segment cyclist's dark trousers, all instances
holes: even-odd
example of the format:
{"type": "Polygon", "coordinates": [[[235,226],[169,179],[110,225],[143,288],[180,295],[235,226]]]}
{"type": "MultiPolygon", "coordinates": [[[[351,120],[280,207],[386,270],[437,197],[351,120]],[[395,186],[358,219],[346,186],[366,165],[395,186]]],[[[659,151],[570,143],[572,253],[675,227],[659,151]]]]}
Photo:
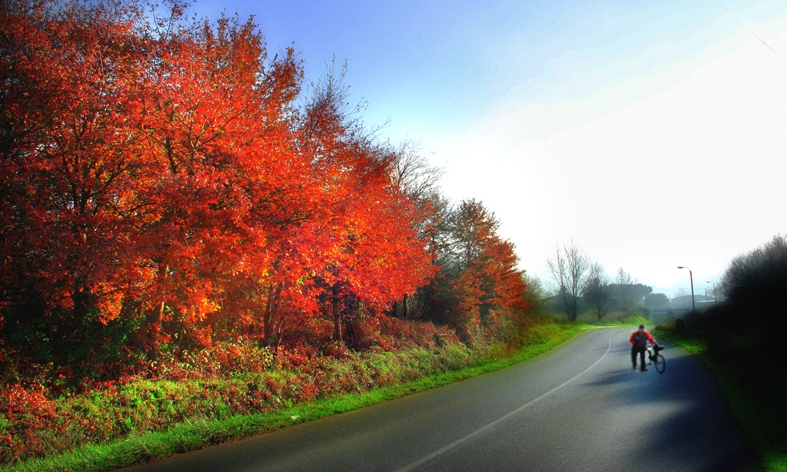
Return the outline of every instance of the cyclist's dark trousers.
{"type": "Polygon", "coordinates": [[[645,356],[646,348],[639,348],[636,346],[632,346],[631,353],[632,362],[636,367],[636,359],[638,352],[640,357],[640,365],[643,369],[645,365],[645,356]]]}

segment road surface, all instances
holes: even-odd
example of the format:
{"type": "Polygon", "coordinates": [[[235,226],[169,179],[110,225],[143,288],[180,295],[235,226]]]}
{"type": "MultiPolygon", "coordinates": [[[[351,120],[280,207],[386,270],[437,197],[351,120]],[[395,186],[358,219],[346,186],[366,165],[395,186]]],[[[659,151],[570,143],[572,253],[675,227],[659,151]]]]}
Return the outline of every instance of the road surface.
{"type": "Polygon", "coordinates": [[[588,331],[553,351],[516,366],[451,385],[349,413],[339,415],[130,469],[137,472],[216,471],[504,471],[737,471],[758,470],[752,456],[721,397],[717,385],[701,365],[685,351],[666,342],[667,369],[665,373],[632,371],[630,360],[629,328],[607,328],[588,331]]]}

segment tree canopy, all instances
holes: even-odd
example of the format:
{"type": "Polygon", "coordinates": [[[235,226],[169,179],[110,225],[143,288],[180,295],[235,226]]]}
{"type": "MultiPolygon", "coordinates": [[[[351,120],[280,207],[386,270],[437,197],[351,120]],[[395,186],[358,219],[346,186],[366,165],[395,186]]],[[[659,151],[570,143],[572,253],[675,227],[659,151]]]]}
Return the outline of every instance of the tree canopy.
{"type": "Polygon", "coordinates": [[[463,202],[446,216],[447,205],[438,192],[439,171],[428,166],[415,148],[378,141],[348,105],[342,72],[328,71],[323,80],[307,88],[303,83],[303,66],[292,48],[270,58],[255,23],[224,15],[215,22],[187,18],[185,4],[170,2],[146,15],[146,4],[132,0],[96,1],[12,0],[0,4],[0,272],[2,349],[28,352],[84,370],[96,351],[120,359],[136,349],[155,361],[163,348],[208,346],[217,339],[251,335],[270,345],[289,337],[299,343],[305,331],[330,322],[333,339],[341,341],[346,320],[385,315],[397,301],[418,295],[440,273],[449,280],[461,318],[474,325],[523,307],[524,286],[512,244],[497,237],[498,221],[478,201],[463,202]]]}

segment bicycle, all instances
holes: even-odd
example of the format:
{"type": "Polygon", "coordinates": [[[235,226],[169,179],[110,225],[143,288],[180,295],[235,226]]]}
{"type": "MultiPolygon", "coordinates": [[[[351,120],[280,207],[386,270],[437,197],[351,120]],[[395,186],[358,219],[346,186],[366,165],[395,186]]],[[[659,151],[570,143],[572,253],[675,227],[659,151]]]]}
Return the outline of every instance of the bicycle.
{"type": "Polygon", "coordinates": [[[654,345],[648,347],[647,350],[648,364],[654,364],[656,371],[662,374],[665,372],[666,366],[666,361],[663,355],[659,354],[665,348],[657,344],[652,344],[654,345]]]}

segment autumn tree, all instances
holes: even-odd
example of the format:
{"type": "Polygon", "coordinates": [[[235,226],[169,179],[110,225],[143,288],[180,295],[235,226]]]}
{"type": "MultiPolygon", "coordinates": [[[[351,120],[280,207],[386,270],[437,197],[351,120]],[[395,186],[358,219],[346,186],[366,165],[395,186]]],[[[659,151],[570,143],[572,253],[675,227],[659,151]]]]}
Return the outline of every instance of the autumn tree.
{"type": "Polygon", "coordinates": [[[526,325],[526,281],[512,244],[498,236],[500,222],[479,202],[470,199],[451,207],[439,193],[439,173],[415,146],[383,143],[360,120],[357,107],[349,106],[342,73],[328,72],[324,79],[304,91],[302,66],[292,49],[270,58],[255,23],[224,15],[214,22],[187,17],[185,3],[174,0],[144,15],[147,4],[133,0],[64,1],[56,0],[13,0],[0,3],[0,198],[0,294],[0,330],[16,351],[77,375],[101,376],[123,361],[152,361],[244,335],[274,346],[290,335],[299,344],[298,329],[312,322],[333,325],[333,340],[344,341],[346,327],[408,306],[407,299],[440,300],[433,311],[469,336],[511,320],[526,325]]]}
{"type": "Polygon", "coordinates": [[[144,190],[137,192],[137,199],[144,202],[142,234],[137,243],[142,255],[139,264],[152,273],[138,306],[146,316],[147,349],[153,359],[158,357],[159,335],[163,321],[183,326],[184,334],[201,344],[210,343],[211,318],[240,315],[248,319],[265,301],[255,287],[271,268],[270,240],[282,227],[279,223],[299,211],[286,204],[298,182],[294,178],[302,169],[291,153],[291,102],[298,96],[300,73],[292,51],[268,61],[261,36],[253,23],[223,16],[215,23],[186,21],[181,5],[174,4],[169,17],[161,19],[143,34],[150,47],[143,66],[146,72],[145,107],[140,113],[139,133],[144,136],[147,164],[158,176],[144,190]],[[243,281],[250,289],[246,297],[236,289],[243,281]],[[232,313],[222,310],[222,303],[237,310],[232,313]]]}
{"type": "Polygon", "coordinates": [[[426,249],[427,232],[423,230],[423,214],[419,212],[416,201],[395,178],[394,166],[399,155],[389,147],[376,142],[373,135],[364,128],[354,112],[358,109],[348,105],[346,87],[342,84],[343,74],[329,69],[323,80],[315,85],[299,124],[299,148],[314,166],[313,174],[319,183],[318,205],[311,214],[320,217],[306,222],[314,225],[316,240],[311,242],[311,249],[319,252],[310,267],[319,297],[323,300],[334,322],[334,339],[342,340],[342,319],[357,315],[358,301],[376,313],[385,310],[403,294],[412,293],[433,274],[431,258],[426,249]]]}
{"type": "Polygon", "coordinates": [[[142,18],[134,4],[122,9],[119,3],[69,4],[67,8],[48,2],[9,1],[0,6],[2,33],[0,109],[2,161],[2,227],[3,293],[15,330],[31,329],[36,340],[50,339],[48,349],[62,345],[69,349],[90,350],[96,329],[116,319],[122,309],[124,292],[135,289],[144,277],[135,263],[137,257],[132,246],[139,229],[137,189],[153,175],[145,163],[136,115],[144,99],[143,86],[145,74],[138,66],[144,55],[144,45],[134,30],[142,18]]]}
{"type": "Polygon", "coordinates": [[[449,212],[438,233],[440,273],[434,281],[429,295],[431,299],[430,307],[436,317],[454,325],[463,336],[470,338],[482,328],[496,324],[501,317],[508,318],[516,311],[524,311],[526,307],[524,297],[526,289],[522,273],[517,267],[518,260],[512,243],[501,238],[497,233],[500,224],[495,215],[487,210],[482,203],[475,200],[464,200],[449,212]]]}
{"type": "MultiPolygon", "coordinates": [[[[420,237],[431,240],[435,233],[436,227],[441,219],[447,205],[440,193],[440,179],[443,173],[442,169],[432,166],[421,150],[412,143],[405,143],[398,148],[393,150],[393,161],[391,167],[391,183],[394,189],[412,203],[415,216],[410,223],[414,225],[420,237]]],[[[406,319],[412,298],[410,294],[405,293],[401,301],[394,305],[393,312],[397,313],[397,307],[401,307],[401,316],[406,319]]]]}
{"type": "Polygon", "coordinates": [[[48,339],[61,339],[92,350],[86,341],[114,331],[128,349],[143,349],[151,360],[160,357],[162,346],[208,346],[216,336],[253,335],[268,343],[278,340],[289,322],[321,316],[324,296],[330,292],[339,339],[342,311],[354,302],[380,314],[405,294],[412,294],[434,274],[424,202],[414,195],[411,174],[397,172],[400,153],[374,141],[358,120],[349,119],[340,89],[332,82],[319,89],[312,101],[300,106],[302,67],[292,50],[270,59],[254,23],[222,16],[216,23],[186,19],[184,4],[166,3],[163,16],[144,17],[140,3],[119,0],[78,3],[18,0],[1,3],[0,122],[2,222],[0,302],[6,330],[28,329],[49,350],[48,339]]]}

